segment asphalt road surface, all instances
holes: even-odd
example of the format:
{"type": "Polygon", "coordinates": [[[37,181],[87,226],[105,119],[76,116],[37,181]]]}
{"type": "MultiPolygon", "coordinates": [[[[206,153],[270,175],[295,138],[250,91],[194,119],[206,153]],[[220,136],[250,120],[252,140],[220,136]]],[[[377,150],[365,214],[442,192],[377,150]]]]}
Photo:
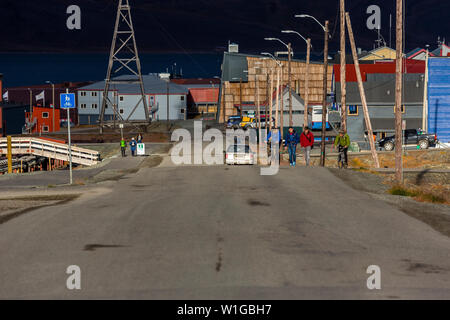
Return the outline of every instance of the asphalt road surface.
{"type": "Polygon", "coordinates": [[[143,168],[119,180],[101,183],[102,192],[93,189],[72,202],[52,207],[42,208],[26,213],[0,225],[0,298],[80,299],[85,298],[183,299],[363,299],[450,298],[450,240],[430,227],[366,193],[353,190],[324,168],[282,168],[276,176],[260,176],[258,167],[230,167],[220,166],[174,167],[143,168]],[[68,265],[78,265],[81,269],[81,290],[68,290],[66,286],[68,265]],[[381,290],[368,290],[366,283],[369,275],[365,272],[371,264],[381,268],[381,290]]]}

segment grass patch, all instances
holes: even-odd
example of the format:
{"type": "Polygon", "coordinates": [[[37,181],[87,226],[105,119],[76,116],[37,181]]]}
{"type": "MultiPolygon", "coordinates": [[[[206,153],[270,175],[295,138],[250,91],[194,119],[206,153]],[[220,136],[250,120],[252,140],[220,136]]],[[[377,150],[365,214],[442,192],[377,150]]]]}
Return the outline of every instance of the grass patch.
{"type": "Polygon", "coordinates": [[[446,199],[443,196],[429,192],[419,190],[411,189],[405,187],[400,185],[396,185],[394,186],[388,190],[388,193],[399,196],[411,197],[419,201],[425,202],[438,203],[442,203],[440,204],[446,203],[446,199]]]}

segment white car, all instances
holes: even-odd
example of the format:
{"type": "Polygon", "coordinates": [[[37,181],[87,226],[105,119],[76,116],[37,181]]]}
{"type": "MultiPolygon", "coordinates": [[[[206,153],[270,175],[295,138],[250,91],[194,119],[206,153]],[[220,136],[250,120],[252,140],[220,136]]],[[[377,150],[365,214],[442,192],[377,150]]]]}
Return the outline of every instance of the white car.
{"type": "Polygon", "coordinates": [[[255,163],[255,154],[250,148],[248,145],[239,144],[235,144],[228,147],[228,148],[225,155],[227,165],[241,164],[254,165],[255,163]]]}

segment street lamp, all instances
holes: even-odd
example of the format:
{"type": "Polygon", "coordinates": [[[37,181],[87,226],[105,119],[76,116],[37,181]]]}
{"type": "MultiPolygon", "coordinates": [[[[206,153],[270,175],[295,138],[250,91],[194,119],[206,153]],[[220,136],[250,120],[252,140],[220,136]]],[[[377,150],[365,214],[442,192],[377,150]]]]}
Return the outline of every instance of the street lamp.
{"type": "Polygon", "coordinates": [[[322,122],[321,145],[321,152],[320,165],[324,167],[325,165],[325,144],[326,128],[327,106],[327,85],[328,79],[327,81],[328,71],[327,73],[328,65],[328,51],[329,29],[329,20],[325,21],[325,25],[323,25],[314,17],[310,15],[304,14],[295,15],[296,18],[310,18],[317,22],[320,25],[324,32],[324,60],[323,83],[323,94],[322,117],[322,122]]]}
{"type": "Polygon", "coordinates": [[[50,81],[46,81],[46,83],[51,84],[52,88],[52,121],[52,126],[53,132],[57,131],[55,129],[55,85],[50,81]]]}
{"type": "Polygon", "coordinates": [[[298,36],[306,42],[307,46],[306,68],[305,86],[305,90],[304,111],[304,121],[303,128],[308,125],[308,115],[309,93],[309,76],[310,58],[310,54],[312,46],[311,43],[311,39],[309,38],[307,39],[300,34],[299,32],[292,30],[283,30],[282,33],[290,33],[298,35],[298,36]]]}
{"type": "MultiPolygon", "coordinates": [[[[291,43],[286,44],[286,43],[281,40],[277,38],[265,38],[265,40],[274,41],[278,41],[284,45],[287,48],[288,52],[288,77],[289,97],[289,125],[291,126],[293,125],[292,108],[292,102],[291,81],[291,66],[292,52],[292,48],[291,43]]],[[[284,116],[284,110],[282,113],[282,119],[284,116]]]]}

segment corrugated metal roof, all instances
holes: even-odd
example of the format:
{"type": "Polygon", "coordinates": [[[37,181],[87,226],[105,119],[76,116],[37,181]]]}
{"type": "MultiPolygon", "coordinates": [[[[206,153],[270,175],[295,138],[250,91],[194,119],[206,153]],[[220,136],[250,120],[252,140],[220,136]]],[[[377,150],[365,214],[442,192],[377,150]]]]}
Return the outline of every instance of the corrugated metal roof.
{"type": "Polygon", "coordinates": [[[445,142],[450,142],[450,58],[441,57],[429,58],[429,70],[428,93],[428,133],[435,133],[440,141],[445,142]]]}
{"type": "MultiPolygon", "coordinates": [[[[161,79],[156,75],[143,75],[144,88],[145,94],[165,94],[167,91],[167,81],[161,79]]],[[[111,86],[111,90],[116,90],[120,93],[129,94],[140,94],[140,88],[138,84],[115,84],[111,86]]],[[[184,86],[169,82],[169,94],[188,94],[188,89],[184,86]]],[[[105,85],[105,81],[95,82],[94,84],[79,88],[78,91],[97,90],[104,90],[105,85]]],[[[137,77],[133,75],[122,75],[124,76],[115,77],[114,80],[137,80],[137,77]]]]}

